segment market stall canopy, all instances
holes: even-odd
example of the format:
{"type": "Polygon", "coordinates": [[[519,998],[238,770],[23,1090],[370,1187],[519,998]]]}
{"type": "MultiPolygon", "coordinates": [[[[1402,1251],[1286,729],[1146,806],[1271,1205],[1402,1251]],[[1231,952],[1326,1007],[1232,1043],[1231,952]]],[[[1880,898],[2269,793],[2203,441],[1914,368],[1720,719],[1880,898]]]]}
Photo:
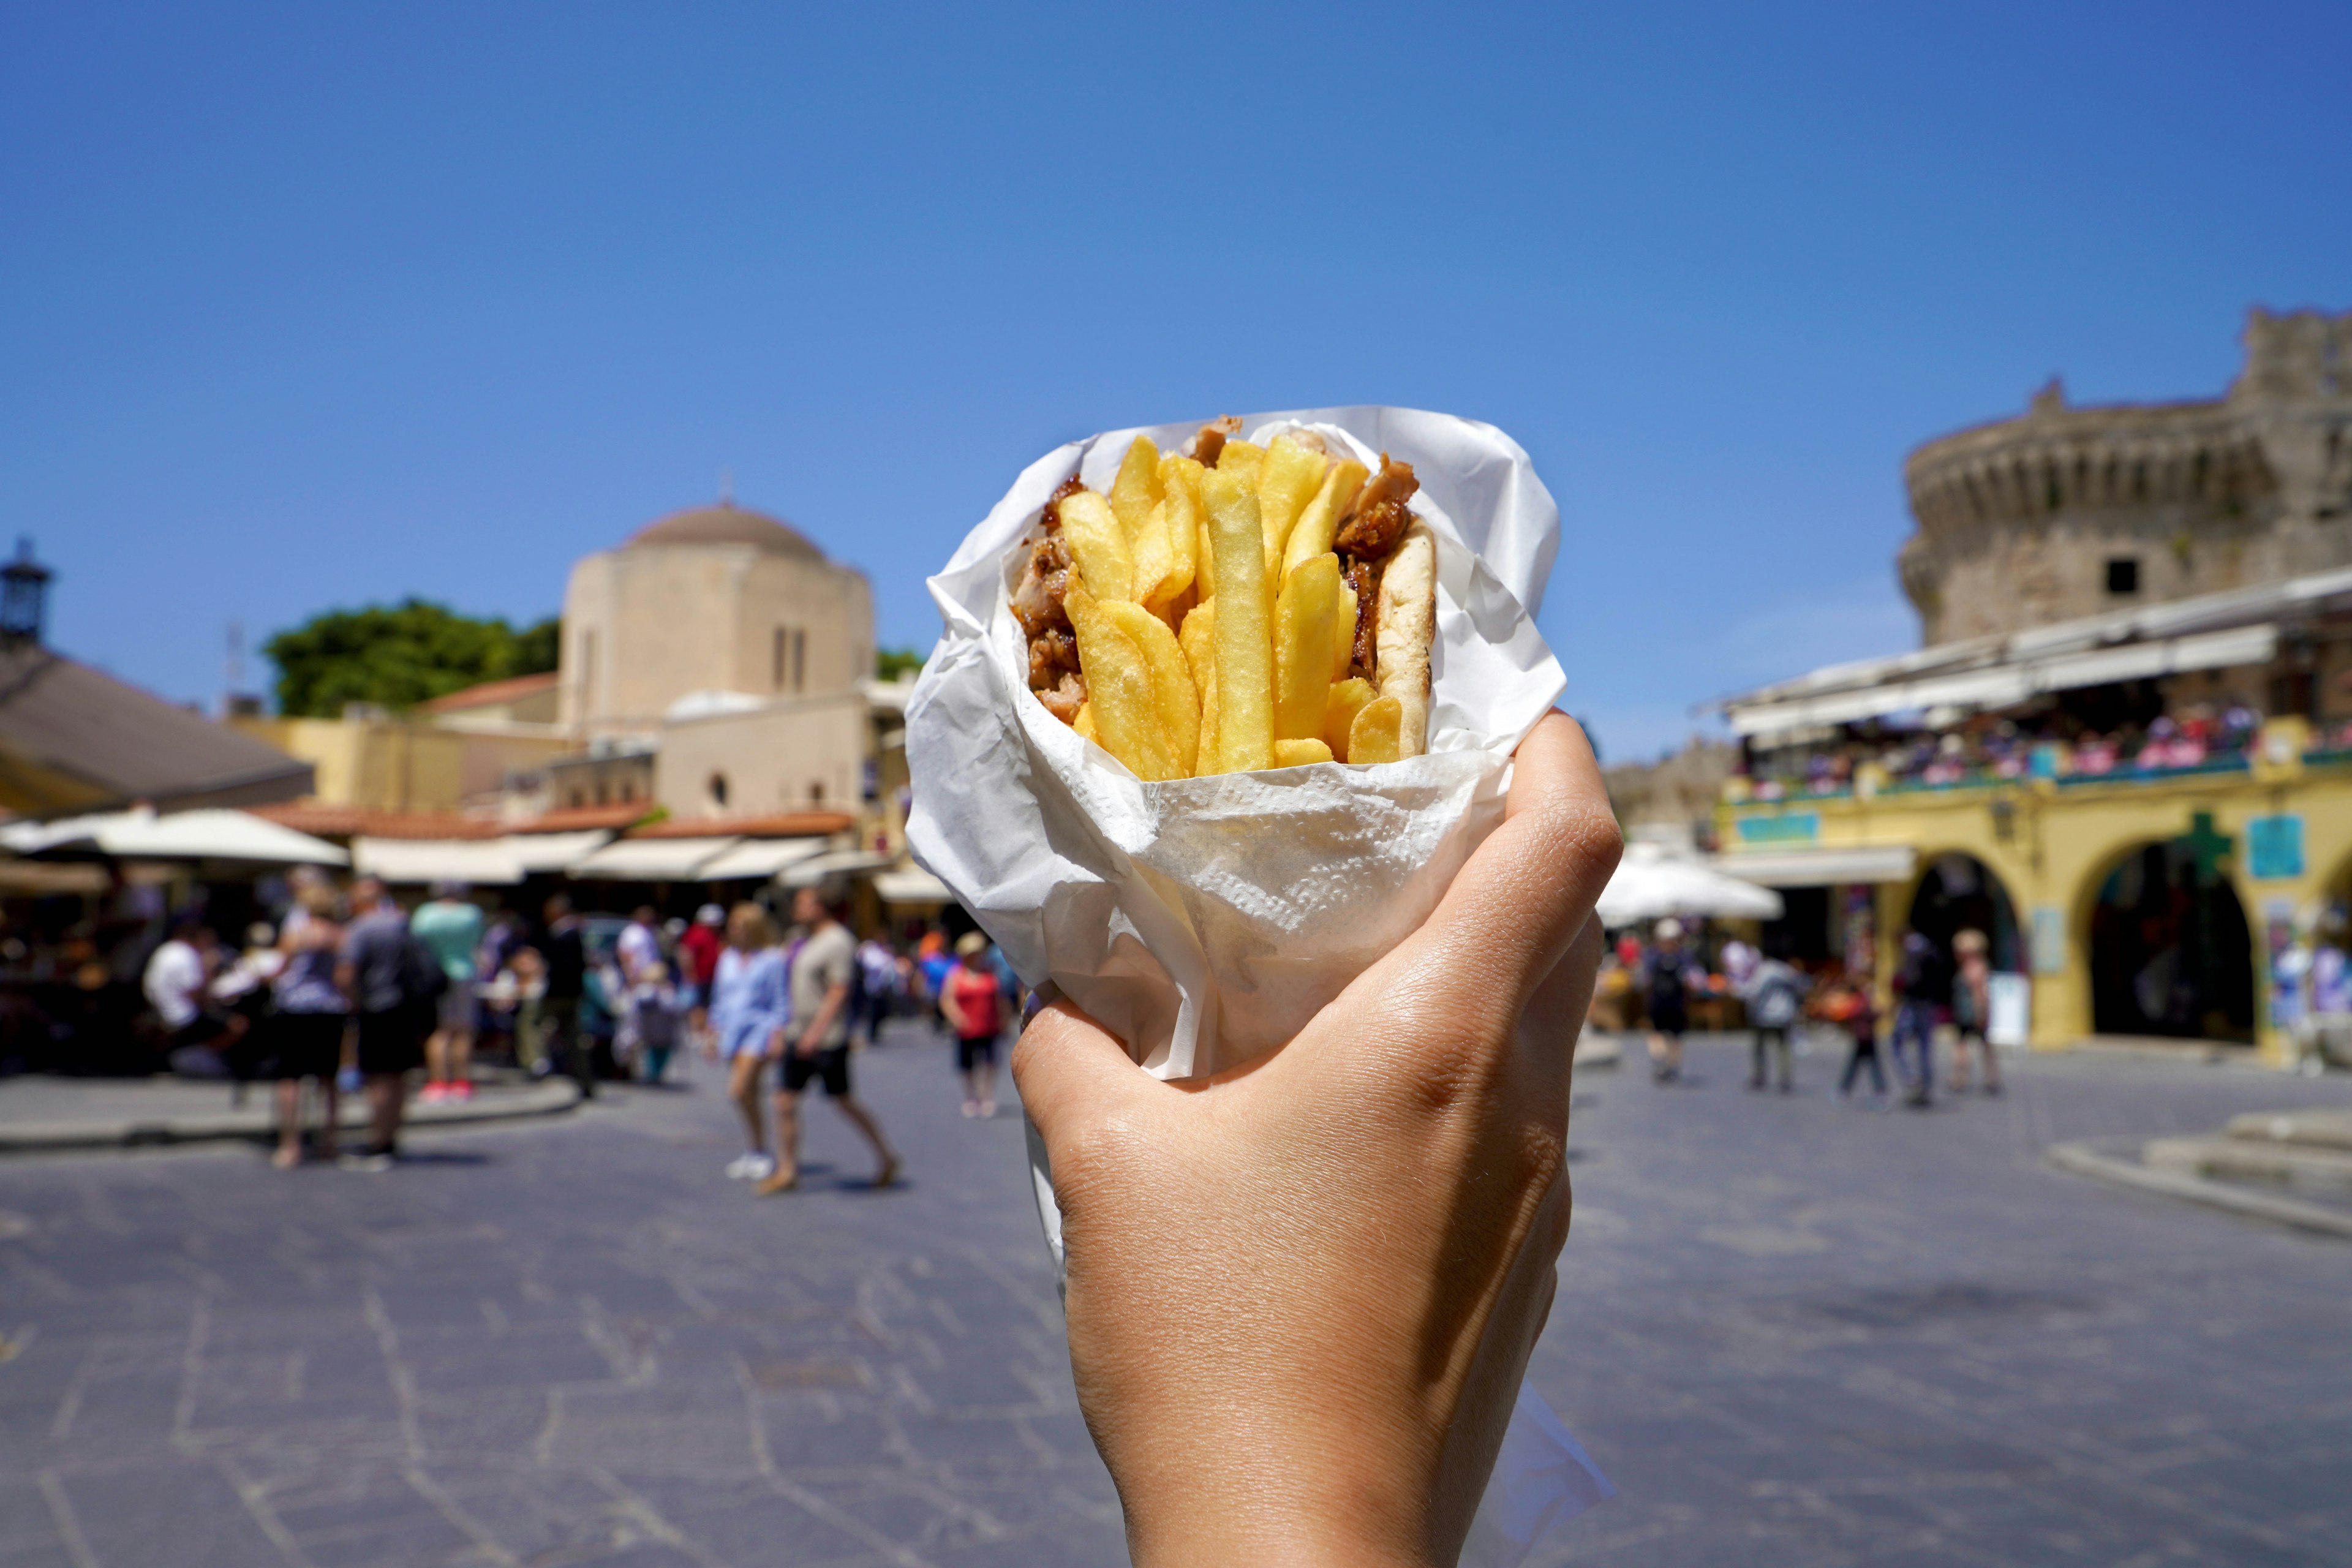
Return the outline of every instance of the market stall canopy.
{"type": "Polygon", "coordinates": [[[358,837],[352,840],[351,849],[354,868],[395,884],[427,884],[447,881],[480,886],[509,886],[520,883],[527,873],[509,839],[457,839],[425,840],[358,837]]]}
{"type": "Polygon", "coordinates": [[[703,866],[699,873],[700,880],[770,879],[787,868],[824,853],[825,847],[823,839],[745,839],[703,866]]]}
{"type": "Polygon", "coordinates": [[[698,881],[704,879],[702,867],[743,841],[736,837],[698,837],[625,838],[609,844],[568,868],[571,875],[577,879],[649,882],[665,881],[698,881]]]}
{"type": "Polygon", "coordinates": [[[609,829],[513,834],[499,841],[524,874],[563,872],[587,858],[614,837],[609,829]]]}
{"type": "Polygon", "coordinates": [[[873,877],[873,886],[882,903],[897,905],[940,904],[953,900],[953,893],[940,879],[922,868],[910,866],[879,872],[873,877]]]}
{"type": "Polygon", "coordinates": [[[1614,928],[1667,917],[1775,919],[1784,912],[1780,894],[1698,861],[1665,852],[1654,845],[1630,845],[1598,903],[1597,912],[1605,927],[1614,928]]]}
{"type": "Polygon", "coordinates": [[[295,798],[313,789],[313,767],[249,736],[27,641],[0,644],[0,806],[25,815],[100,810],[142,802],[163,808],[251,805],[295,798]]]}
{"type": "Polygon", "coordinates": [[[1906,845],[1739,851],[1724,856],[1715,863],[1720,869],[1743,880],[1771,888],[1791,888],[1908,882],[1916,872],[1916,852],[1906,845]]]}
{"type": "Polygon", "coordinates": [[[805,859],[785,870],[778,879],[784,885],[793,889],[816,887],[832,879],[845,878],[883,870],[891,865],[891,856],[870,851],[845,849],[832,851],[805,859]]]}
{"type": "Polygon", "coordinates": [[[2046,693],[2191,671],[2265,664],[2275,657],[2283,629],[2309,616],[2352,610],[2352,570],[2339,570],[2000,635],[1941,644],[1891,658],[1832,666],[1727,700],[1720,706],[1734,733],[1760,737],[1927,709],[1999,710],[2046,693]]]}
{"type": "Polygon", "coordinates": [[[23,856],[75,856],[94,854],[116,858],[161,860],[218,860],[290,865],[341,866],[350,863],[347,854],[334,845],[236,809],[198,809],[161,815],[144,808],[44,822],[17,822],[0,828],[0,846],[23,856]]]}

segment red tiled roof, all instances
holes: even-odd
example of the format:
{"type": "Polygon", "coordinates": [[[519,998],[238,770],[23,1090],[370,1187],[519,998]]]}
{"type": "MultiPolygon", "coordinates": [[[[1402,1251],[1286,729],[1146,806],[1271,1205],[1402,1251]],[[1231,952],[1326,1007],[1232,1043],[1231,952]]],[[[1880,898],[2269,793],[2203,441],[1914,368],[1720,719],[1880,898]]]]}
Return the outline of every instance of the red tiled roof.
{"type": "Polygon", "coordinates": [[[496,820],[448,813],[399,812],[305,801],[248,807],[253,815],[294,830],[326,838],[348,838],[358,836],[398,839],[488,839],[499,837],[508,829],[496,820]]]}
{"type": "Polygon", "coordinates": [[[729,837],[824,837],[854,827],[856,820],[847,814],[826,811],[809,811],[746,817],[683,819],[672,817],[631,830],[629,837],[638,838],[729,837]]]}
{"type": "Polygon", "coordinates": [[[519,700],[553,689],[559,679],[557,672],[550,671],[481,683],[446,694],[418,705],[422,710],[431,712],[449,712],[519,700]]]}
{"type": "Polygon", "coordinates": [[[521,834],[595,829],[626,829],[652,813],[656,807],[649,801],[560,808],[529,820],[503,825],[501,831],[521,834]]]}

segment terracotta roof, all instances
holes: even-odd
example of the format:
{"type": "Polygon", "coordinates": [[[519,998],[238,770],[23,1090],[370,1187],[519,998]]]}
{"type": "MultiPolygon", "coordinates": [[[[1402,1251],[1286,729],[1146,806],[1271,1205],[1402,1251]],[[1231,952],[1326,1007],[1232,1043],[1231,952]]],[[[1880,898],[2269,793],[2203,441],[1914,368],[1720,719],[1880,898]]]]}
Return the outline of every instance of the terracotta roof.
{"type": "Polygon", "coordinates": [[[396,839],[488,839],[499,837],[508,829],[497,820],[447,813],[402,812],[305,801],[250,807],[251,814],[285,827],[326,838],[347,839],[355,836],[396,839]]]}
{"type": "Polygon", "coordinates": [[[642,528],[628,540],[625,548],[665,545],[749,544],[766,552],[823,561],[823,552],[796,529],[779,519],[724,501],[713,506],[692,508],[669,514],[642,528]]]}
{"type": "Polygon", "coordinates": [[[525,821],[505,824],[500,831],[521,834],[595,829],[625,830],[655,810],[651,802],[640,802],[561,808],[525,821]]]}
{"type": "Polygon", "coordinates": [[[846,814],[824,810],[746,817],[684,819],[674,817],[634,829],[629,836],[634,838],[706,837],[825,837],[855,826],[855,819],[846,814]]]}
{"type": "Polygon", "coordinates": [[[448,712],[515,700],[553,689],[559,679],[558,672],[549,671],[480,683],[432,700],[418,705],[423,711],[448,712]]]}

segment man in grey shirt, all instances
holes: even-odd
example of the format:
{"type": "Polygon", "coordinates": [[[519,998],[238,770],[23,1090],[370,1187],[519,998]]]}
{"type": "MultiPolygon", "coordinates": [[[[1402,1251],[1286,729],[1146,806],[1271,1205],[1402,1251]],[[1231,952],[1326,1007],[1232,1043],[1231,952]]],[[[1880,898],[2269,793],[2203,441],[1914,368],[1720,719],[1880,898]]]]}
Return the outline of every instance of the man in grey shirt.
{"type": "Polygon", "coordinates": [[[843,921],[846,900],[807,888],[796,895],[793,918],[808,931],[793,959],[790,979],[792,1021],[782,1033],[782,1069],[776,1099],[778,1166],[754,1191],[762,1196],[792,1190],[798,1183],[799,1099],[812,1079],[821,1079],[827,1095],[873,1149],[878,1163],[873,1185],[884,1188],[895,1183],[900,1164],[872,1112],[852,1093],[850,1079],[850,996],[856,972],[856,940],[843,921]]]}
{"type": "Polygon", "coordinates": [[[361,1170],[387,1170],[397,1152],[407,1073],[422,1064],[426,1016],[419,999],[410,994],[409,921],[378,879],[363,876],[354,883],[352,893],[352,918],[342,939],[335,977],[357,1015],[357,1055],[372,1110],[372,1138],[365,1149],[344,1163],[361,1170]]]}

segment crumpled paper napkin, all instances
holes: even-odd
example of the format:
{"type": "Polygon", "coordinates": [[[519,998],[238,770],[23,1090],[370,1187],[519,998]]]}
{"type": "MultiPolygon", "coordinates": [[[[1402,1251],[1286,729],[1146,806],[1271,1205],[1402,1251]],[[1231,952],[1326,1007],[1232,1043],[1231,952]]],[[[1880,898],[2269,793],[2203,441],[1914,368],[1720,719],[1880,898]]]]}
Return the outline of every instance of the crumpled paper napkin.
{"type": "MultiPolygon", "coordinates": [[[[908,704],[907,744],[913,795],[907,830],[915,858],[946,883],[1032,987],[1052,984],[1123,1041],[1143,1068],[1167,1079],[1211,1074],[1279,1047],[1361,972],[1421,924],[1474,848],[1501,821],[1514,748],[1561,694],[1566,679],[1533,622],[1558,545],[1559,511],[1522,448],[1490,425],[1413,409],[1349,407],[1263,415],[1244,421],[1253,443],[1301,426],[1376,469],[1382,451],[1413,465],[1422,488],[1412,504],[1438,542],[1437,611],[1428,753],[1373,771],[1332,765],[1148,784],[1027,698],[1026,642],[1009,605],[1024,554],[1017,547],[1054,489],[1073,473],[1104,492],[1135,435],[1180,449],[1197,424],[1108,432],[1058,448],[1028,468],[929,585],[947,626],[908,704]]],[[[1530,1388],[1523,1388],[1463,1561],[1478,1568],[1514,1568],[1542,1531],[1611,1494],[1611,1489],[1530,1388]]],[[[1040,1142],[1031,1140],[1040,1211],[1059,1265],[1059,1222],[1040,1142]]]]}

